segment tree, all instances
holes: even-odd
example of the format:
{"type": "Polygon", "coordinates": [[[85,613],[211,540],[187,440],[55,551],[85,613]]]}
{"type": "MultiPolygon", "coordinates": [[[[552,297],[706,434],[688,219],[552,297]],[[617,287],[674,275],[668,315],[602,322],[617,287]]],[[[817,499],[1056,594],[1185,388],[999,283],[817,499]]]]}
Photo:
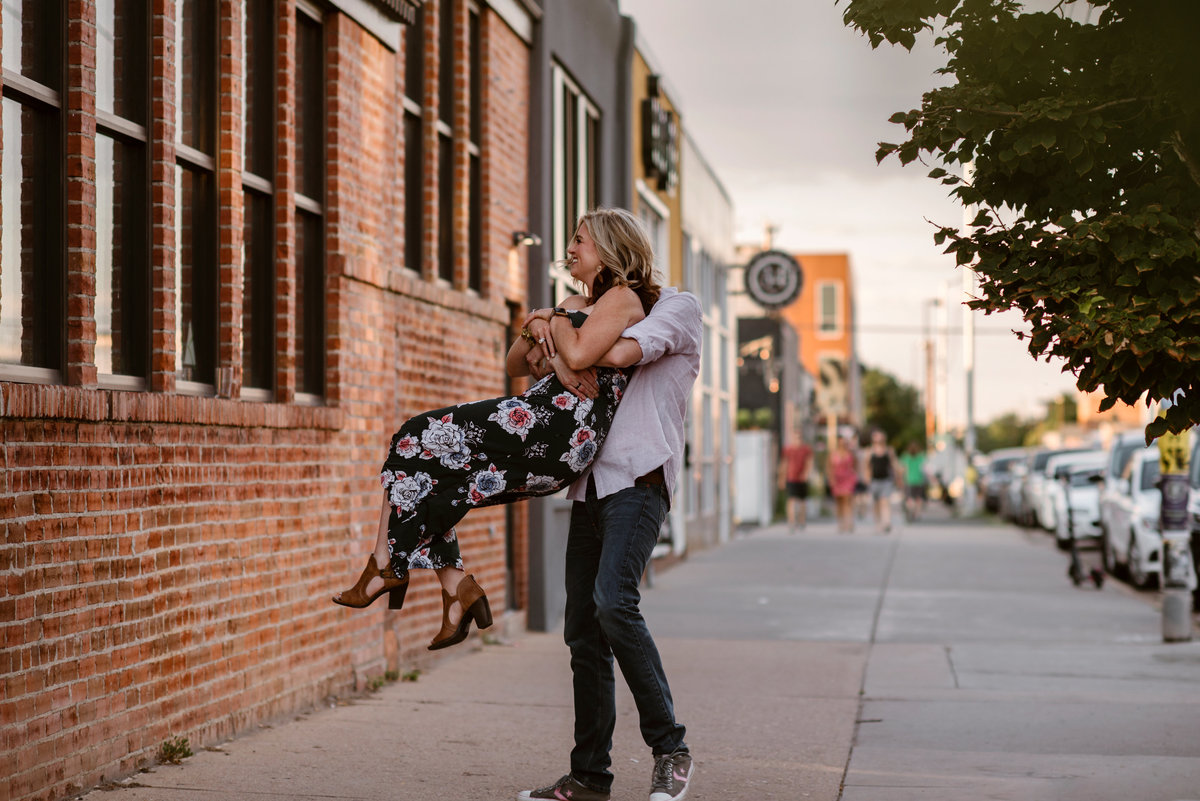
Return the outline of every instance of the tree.
{"type": "Polygon", "coordinates": [[[979,452],[990,453],[996,449],[1025,446],[1030,433],[1039,425],[1037,419],[1023,418],[1015,413],[1009,412],[992,419],[977,429],[977,445],[979,452]]]}
{"type": "Polygon", "coordinates": [[[909,138],[901,144],[880,143],[877,161],[894,155],[903,163],[935,161],[929,176],[952,188],[949,193],[978,214],[965,230],[941,226],[934,241],[980,275],[981,296],[968,304],[987,313],[1015,309],[1032,325],[1027,347],[1033,357],[1061,358],[1083,392],[1102,391],[1101,411],[1148,394],[1154,401],[1184,391],[1164,417],[1147,426],[1147,441],[1169,429],[1177,432],[1200,421],[1200,109],[1200,60],[1195,54],[1200,8],[1196,0],[1060,0],[1049,12],[1028,12],[1016,0],[846,0],[843,22],[866,34],[873,48],[885,41],[911,49],[921,33],[929,31],[948,58],[940,73],[954,82],[924,93],[921,108],[893,115],[891,120],[904,126],[909,138]],[[971,164],[974,174],[956,175],[950,171],[971,164]]]}
{"type": "Polygon", "coordinates": [[[868,428],[878,428],[886,433],[889,443],[899,452],[903,451],[913,441],[924,447],[924,413],[919,400],[919,393],[915,388],[900,381],[894,376],[876,368],[866,367],[862,373],[862,386],[865,418],[868,428]]]}

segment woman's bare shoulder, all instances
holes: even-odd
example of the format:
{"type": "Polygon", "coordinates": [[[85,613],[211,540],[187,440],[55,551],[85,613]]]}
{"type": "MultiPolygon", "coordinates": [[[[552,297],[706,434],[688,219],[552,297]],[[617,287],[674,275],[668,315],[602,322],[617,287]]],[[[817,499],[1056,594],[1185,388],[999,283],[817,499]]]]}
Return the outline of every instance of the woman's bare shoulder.
{"type": "Polygon", "coordinates": [[[614,314],[622,314],[626,316],[629,324],[640,321],[645,316],[640,299],[636,292],[628,286],[617,286],[606,291],[596,304],[598,310],[602,307],[614,314]]]}

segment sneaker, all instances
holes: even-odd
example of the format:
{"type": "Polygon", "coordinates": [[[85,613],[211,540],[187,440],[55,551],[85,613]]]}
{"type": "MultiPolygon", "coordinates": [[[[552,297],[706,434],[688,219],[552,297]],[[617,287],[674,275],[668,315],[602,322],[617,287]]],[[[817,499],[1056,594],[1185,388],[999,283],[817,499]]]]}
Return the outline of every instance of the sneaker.
{"type": "Polygon", "coordinates": [[[671,754],[656,756],[649,801],[680,801],[686,797],[690,779],[693,775],[694,767],[691,755],[686,751],[677,751],[671,754]]]}
{"type": "Polygon", "coordinates": [[[518,801],[535,801],[539,799],[551,799],[555,801],[609,801],[610,793],[597,791],[587,787],[576,780],[569,774],[564,776],[552,785],[535,790],[529,790],[520,792],[517,797],[518,801]]]}

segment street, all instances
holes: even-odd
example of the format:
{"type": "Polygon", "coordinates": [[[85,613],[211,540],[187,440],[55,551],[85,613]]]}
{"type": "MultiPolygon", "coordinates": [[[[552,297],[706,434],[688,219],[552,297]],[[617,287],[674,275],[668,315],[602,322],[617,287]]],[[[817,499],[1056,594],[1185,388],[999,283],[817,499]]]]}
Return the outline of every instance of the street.
{"type": "MultiPolygon", "coordinates": [[[[1101,590],[1073,587],[1066,576],[1067,559],[1047,536],[987,520],[960,521],[941,518],[880,536],[864,521],[855,535],[837,535],[826,519],[793,536],[782,525],[750,531],[657,574],[641,605],[659,644],[698,770],[689,797],[695,801],[785,799],[876,801],[999,799],[1015,801],[1180,801],[1200,798],[1200,642],[1164,645],[1156,597],[1109,579],[1101,590]]],[[[89,801],[190,801],[257,798],[452,801],[512,799],[519,790],[550,783],[567,770],[572,716],[568,654],[557,633],[522,633],[501,644],[482,645],[478,637],[413,682],[395,682],[368,696],[333,704],[197,754],[178,766],[158,766],[115,791],[89,793],[89,801]]],[[[639,735],[632,698],[621,688],[613,753],[614,801],[645,799],[653,762],[639,735]]]]}

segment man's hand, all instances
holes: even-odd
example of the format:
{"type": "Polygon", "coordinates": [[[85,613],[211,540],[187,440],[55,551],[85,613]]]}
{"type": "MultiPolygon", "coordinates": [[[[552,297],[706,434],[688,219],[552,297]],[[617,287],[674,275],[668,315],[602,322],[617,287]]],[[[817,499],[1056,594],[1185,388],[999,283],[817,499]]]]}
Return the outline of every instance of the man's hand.
{"type": "Polygon", "coordinates": [[[559,380],[567,390],[571,392],[581,399],[594,398],[598,396],[598,382],[595,369],[590,367],[580,371],[574,371],[567,367],[560,358],[551,358],[550,364],[559,380]]]}

